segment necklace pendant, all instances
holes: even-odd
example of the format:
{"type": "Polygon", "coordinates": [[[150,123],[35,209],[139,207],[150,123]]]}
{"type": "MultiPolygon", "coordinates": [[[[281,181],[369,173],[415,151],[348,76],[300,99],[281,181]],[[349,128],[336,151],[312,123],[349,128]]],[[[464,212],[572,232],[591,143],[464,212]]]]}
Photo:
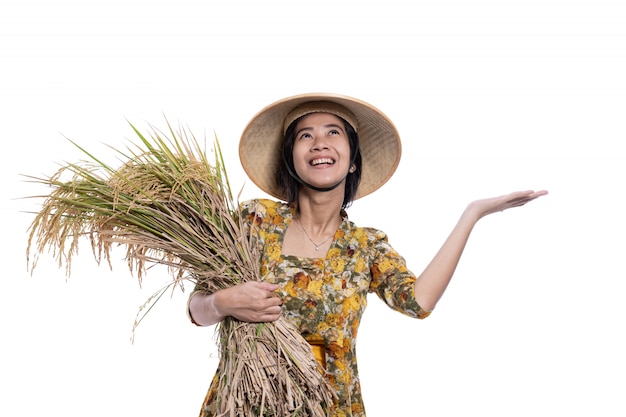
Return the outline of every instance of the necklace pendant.
{"type": "Polygon", "coordinates": [[[297,223],[298,222],[301,229],[310,242],[313,244],[315,251],[319,251],[320,246],[324,244],[329,240],[335,235],[331,235],[325,239],[322,243],[318,244],[312,239],[304,227],[303,227],[301,222],[299,218],[296,218],[297,223]]]}

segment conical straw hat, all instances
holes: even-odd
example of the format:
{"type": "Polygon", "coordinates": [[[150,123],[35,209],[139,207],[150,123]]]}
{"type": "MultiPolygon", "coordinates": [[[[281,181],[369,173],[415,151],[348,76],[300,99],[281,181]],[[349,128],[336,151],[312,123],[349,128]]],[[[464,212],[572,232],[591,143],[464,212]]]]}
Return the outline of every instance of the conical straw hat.
{"type": "Polygon", "coordinates": [[[276,173],[282,161],[281,148],[285,130],[292,121],[303,115],[315,112],[327,112],[343,118],[357,131],[362,159],[362,173],[361,180],[355,199],[363,197],[375,191],[388,181],[395,171],[399,163],[401,155],[401,143],[397,129],[385,114],[370,104],[354,98],[341,95],[321,93],[313,93],[289,97],[270,104],[254,116],[245,129],[240,140],[239,153],[242,166],[249,177],[261,190],[281,200],[285,200],[284,191],[276,186],[276,173]]]}

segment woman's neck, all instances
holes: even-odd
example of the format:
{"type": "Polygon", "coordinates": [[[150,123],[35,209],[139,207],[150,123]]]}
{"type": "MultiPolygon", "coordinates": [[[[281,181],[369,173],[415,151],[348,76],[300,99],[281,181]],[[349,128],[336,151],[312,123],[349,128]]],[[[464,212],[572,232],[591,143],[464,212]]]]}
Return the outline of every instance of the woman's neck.
{"type": "Polygon", "coordinates": [[[318,193],[301,193],[298,200],[297,211],[296,215],[298,219],[307,230],[308,233],[316,236],[325,235],[336,230],[341,222],[341,212],[343,200],[343,192],[340,199],[337,193],[328,192],[318,193]]]}

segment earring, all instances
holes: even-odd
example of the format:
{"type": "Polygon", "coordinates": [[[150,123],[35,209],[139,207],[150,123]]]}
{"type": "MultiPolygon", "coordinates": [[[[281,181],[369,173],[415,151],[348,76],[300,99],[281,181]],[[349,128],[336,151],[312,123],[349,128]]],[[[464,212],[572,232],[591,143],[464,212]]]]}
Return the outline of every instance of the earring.
{"type": "Polygon", "coordinates": [[[356,169],[355,165],[352,165],[349,170],[350,173],[354,173],[356,170],[356,169]]]}

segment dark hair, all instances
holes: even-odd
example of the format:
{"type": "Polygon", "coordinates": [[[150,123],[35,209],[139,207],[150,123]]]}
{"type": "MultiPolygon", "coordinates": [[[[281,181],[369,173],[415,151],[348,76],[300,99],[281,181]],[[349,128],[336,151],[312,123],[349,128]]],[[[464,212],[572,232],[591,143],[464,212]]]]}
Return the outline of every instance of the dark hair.
{"type": "MultiPolygon", "coordinates": [[[[285,136],[282,145],[282,164],[280,164],[276,174],[276,184],[278,188],[284,191],[285,197],[288,203],[293,203],[297,201],[299,190],[301,183],[291,175],[290,171],[296,175],[293,160],[293,151],[295,140],[295,129],[296,125],[305,115],[292,122],[286,130],[285,136]]],[[[355,166],[355,171],[347,175],[345,188],[344,199],[342,205],[344,209],[350,206],[356,195],[361,178],[362,168],[362,160],[359,145],[358,135],[354,128],[342,118],[338,116],[342,121],[348,137],[351,157],[351,166],[355,166]]]]}

